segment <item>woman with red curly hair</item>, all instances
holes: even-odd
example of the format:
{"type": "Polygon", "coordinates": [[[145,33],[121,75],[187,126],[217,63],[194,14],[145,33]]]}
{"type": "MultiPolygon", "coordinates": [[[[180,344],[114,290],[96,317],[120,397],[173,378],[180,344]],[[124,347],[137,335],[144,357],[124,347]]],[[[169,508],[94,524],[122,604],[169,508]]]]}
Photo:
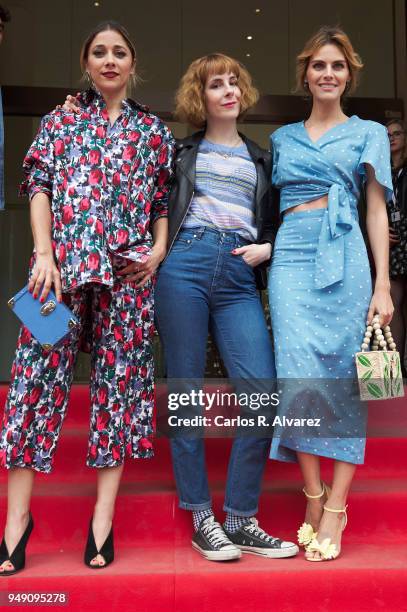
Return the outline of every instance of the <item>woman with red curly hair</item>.
{"type": "MultiPolygon", "coordinates": [[[[262,379],[271,380],[275,375],[273,351],[257,289],[265,287],[265,269],[270,258],[275,228],[270,182],[271,156],[237,130],[237,121],[257,100],[258,94],[245,67],[233,58],[216,53],[198,59],[191,64],[182,79],[176,98],[176,115],[201,130],[177,143],[175,178],[169,197],[169,254],[160,268],[156,290],[156,318],[164,350],[169,385],[173,379],[184,379],[183,390],[197,388],[204,377],[207,335],[211,331],[229,375],[235,382],[262,379]]],[[[271,439],[247,432],[235,438],[229,463],[224,507],[227,517],[223,527],[214,518],[205,465],[204,442],[198,431],[193,437],[180,431],[170,440],[180,507],[192,512],[194,531],[192,546],[207,559],[217,561],[240,558],[242,551],[270,557],[289,557],[299,552],[296,545],[271,536],[261,529],[254,517],[257,511],[262,476],[271,439]]],[[[189,405],[184,414],[191,416],[193,410],[189,405]]]]}

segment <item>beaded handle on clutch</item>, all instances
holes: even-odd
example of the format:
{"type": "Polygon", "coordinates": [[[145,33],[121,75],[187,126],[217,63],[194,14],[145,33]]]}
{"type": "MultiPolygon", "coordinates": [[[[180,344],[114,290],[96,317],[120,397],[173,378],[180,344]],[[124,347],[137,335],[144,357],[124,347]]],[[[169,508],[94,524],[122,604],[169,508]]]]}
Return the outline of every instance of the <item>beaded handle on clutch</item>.
{"type": "Polygon", "coordinates": [[[385,326],[382,331],[381,327],[379,314],[373,317],[372,323],[367,325],[364,339],[361,348],[362,352],[368,350],[371,342],[372,342],[371,351],[384,350],[388,344],[389,350],[396,351],[396,345],[392,336],[391,331],[389,326],[385,326]]]}

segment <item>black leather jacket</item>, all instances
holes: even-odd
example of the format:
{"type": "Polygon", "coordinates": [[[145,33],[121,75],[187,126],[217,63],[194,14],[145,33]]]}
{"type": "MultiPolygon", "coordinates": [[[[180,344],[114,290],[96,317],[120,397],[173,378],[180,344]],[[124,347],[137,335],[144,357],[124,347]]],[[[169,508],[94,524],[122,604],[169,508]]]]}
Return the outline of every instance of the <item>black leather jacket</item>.
{"type": "MultiPolygon", "coordinates": [[[[177,140],[176,146],[175,172],[168,202],[168,218],[169,228],[168,251],[169,253],[186,216],[194,193],[196,161],[199,145],[204,135],[203,130],[183,139],[177,140]]],[[[271,175],[272,163],[271,154],[262,149],[253,141],[240,134],[242,139],[246,145],[257,172],[257,181],[255,199],[255,219],[258,232],[257,244],[269,242],[273,245],[279,222],[279,210],[278,191],[271,188],[271,175]]],[[[267,278],[266,269],[269,262],[265,262],[255,268],[256,284],[259,289],[265,289],[267,285],[267,278]]]]}
{"type": "Polygon", "coordinates": [[[397,171],[393,171],[393,186],[395,191],[397,195],[397,204],[401,214],[401,218],[407,218],[407,162],[405,162],[403,166],[397,171]]]}

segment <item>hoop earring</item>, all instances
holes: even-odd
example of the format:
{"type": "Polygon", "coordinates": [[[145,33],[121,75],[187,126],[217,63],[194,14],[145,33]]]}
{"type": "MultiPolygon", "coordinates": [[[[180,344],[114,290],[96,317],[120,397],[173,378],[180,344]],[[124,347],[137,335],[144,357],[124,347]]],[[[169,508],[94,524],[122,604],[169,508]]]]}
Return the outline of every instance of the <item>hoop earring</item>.
{"type": "Polygon", "coordinates": [[[127,88],[127,95],[128,97],[132,97],[134,95],[134,91],[136,88],[136,76],[134,72],[129,74],[131,75],[130,76],[127,88]]]}
{"type": "Polygon", "coordinates": [[[87,69],[84,74],[84,76],[86,79],[88,83],[89,87],[93,88],[94,87],[94,83],[90,74],[87,69]]]}

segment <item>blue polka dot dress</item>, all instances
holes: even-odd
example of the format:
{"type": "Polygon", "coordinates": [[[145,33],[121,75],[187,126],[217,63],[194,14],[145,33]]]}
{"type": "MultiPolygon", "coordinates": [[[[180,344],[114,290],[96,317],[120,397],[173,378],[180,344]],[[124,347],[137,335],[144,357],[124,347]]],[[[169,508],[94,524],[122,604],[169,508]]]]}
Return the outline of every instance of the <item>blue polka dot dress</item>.
{"type": "Polygon", "coordinates": [[[372,291],[367,253],[358,222],[357,204],[363,183],[366,179],[366,164],[372,165],[377,181],[384,187],[386,202],[392,198],[392,186],[389,143],[386,129],[380,124],[353,116],[346,121],[331,128],[315,142],[311,140],[303,122],[284,126],[272,134],[273,166],[272,182],[280,191],[280,211],[328,195],[328,207],[290,213],[284,216],[277,235],[269,278],[269,297],[275,346],[277,377],[285,382],[278,413],[279,417],[271,448],[271,458],[288,461],[296,460],[296,450],[358,464],[364,461],[365,437],[356,425],[361,405],[346,389],[345,379],[355,379],[354,353],[360,349],[372,291]],[[283,417],[288,414],[292,416],[320,417],[324,436],[315,437],[309,427],[306,433],[284,425],[283,417]],[[322,388],[326,388],[324,402],[315,400],[322,388]],[[296,392],[295,385],[300,383],[302,391],[296,392]],[[344,417],[355,416],[355,422],[344,417]]]}

